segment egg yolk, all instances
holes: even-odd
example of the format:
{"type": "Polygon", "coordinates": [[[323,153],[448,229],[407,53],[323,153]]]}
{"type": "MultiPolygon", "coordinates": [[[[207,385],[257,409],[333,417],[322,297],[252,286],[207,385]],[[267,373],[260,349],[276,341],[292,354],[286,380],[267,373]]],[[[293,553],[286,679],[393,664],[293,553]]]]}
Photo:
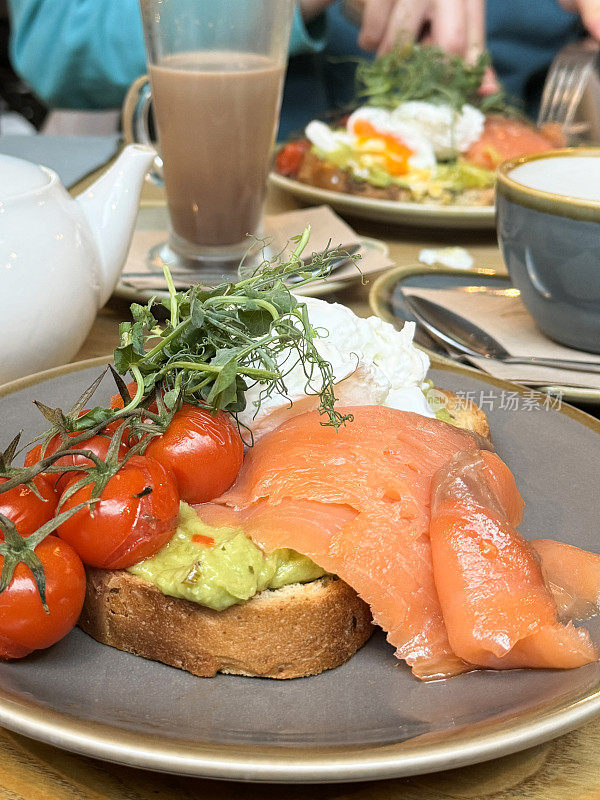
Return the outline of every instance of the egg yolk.
{"type": "Polygon", "coordinates": [[[391,175],[405,175],[409,170],[409,159],[414,153],[411,149],[391,134],[380,132],[368,121],[363,119],[359,119],[354,122],[353,131],[357,138],[359,146],[364,145],[368,140],[377,139],[384,142],[384,155],[386,168],[391,175]]]}

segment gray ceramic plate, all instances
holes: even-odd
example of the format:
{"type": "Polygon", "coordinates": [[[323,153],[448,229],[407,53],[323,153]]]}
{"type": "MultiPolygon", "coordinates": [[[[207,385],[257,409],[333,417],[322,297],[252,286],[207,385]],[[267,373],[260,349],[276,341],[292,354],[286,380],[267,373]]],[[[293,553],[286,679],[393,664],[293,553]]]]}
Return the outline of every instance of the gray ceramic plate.
{"type": "MultiPolygon", "coordinates": [[[[315,677],[283,682],[230,676],[204,679],[100,645],[77,629],[55,647],[19,662],[0,664],[0,725],[68,750],[116,762],[175,773],[236,780],[306,782],[377,779],[435,771],[486,760],[539,743],[579,725],[600,710],[600,663],[572,671],[475,672],[446,681],[422,684],[397,660],[381,634],[376,636],[344,666],[315,677]]],[[[527,502],[524,535],[552,537],[597,550],[597,494],[600,483],[600,423],[565,406],[560,410],[531,409],[524,399],[511,411],[503,410],[503,392],[523,392],[517,387],[487,378],[468,369],[441,367],[431,373],[437,385],[483,397],[497,447],[512,468],[527,502]]],[[[51,405],[67,405],[99,372],[98,360],[68,371],[54,370],[44,374],[40,383],[28,378],[1,390],[1,439],[6,442],[18,427],[34,434],[42,427],[31,402],[36,397],[51,405]]],[[[589,623],[595,640],[600,642],[600,620],[589,623]]]]}
{"type": "MultiPolygon", "coordinates": [[[[467,286],[475,286],[493,289],[502,289],[513,288],[509,276],[494,273],[492,270],[483,269],[459,270],[440,267],[432,268],[420,267],[398,267],[383,274],[372,285],[369,296],[370,305],[374,313],[392,324],[407,321],[416,321],[405,299],[403,292],[404,287],[437,289],[467,286]]],[[[600,404],[600,390],[583,386],[557,384],[541,386],[539,382],[533,385],[538,390],[561,395],[565,401],[593,405],[600,404]]],[[[444,351],[417,322],[416,342],[431,355],[444,357],[444,351]]]]}
{"type": "Polygon", "coordinates": [[[495,206],[446,206],[374,199],[336,192],[308,185],[271,171],[269,178],[271,184],[291,193],[298,200],[312,205],[326,203],[339,212],[350,216],[399,225],[408,225],[428,228],[495,229],[495,206]]]}

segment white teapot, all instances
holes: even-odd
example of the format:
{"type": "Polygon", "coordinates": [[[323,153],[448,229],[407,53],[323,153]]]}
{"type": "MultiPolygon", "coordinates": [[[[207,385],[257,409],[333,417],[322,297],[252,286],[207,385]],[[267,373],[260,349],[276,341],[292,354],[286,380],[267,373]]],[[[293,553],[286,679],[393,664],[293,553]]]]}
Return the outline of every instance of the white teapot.
{"type": "Polygon", "coordinates": [[[0,344],[0,383],[67,362],[75,355],[89,332],[98,310],[107,302],[118,280],[131,240],[143,179],[156,154],[151,147],[133,145],[126,147],[112,167],[75,200],[70,196],[52,170],[10,156],[0,155],[0,297],[3,323],[0,344]]]}

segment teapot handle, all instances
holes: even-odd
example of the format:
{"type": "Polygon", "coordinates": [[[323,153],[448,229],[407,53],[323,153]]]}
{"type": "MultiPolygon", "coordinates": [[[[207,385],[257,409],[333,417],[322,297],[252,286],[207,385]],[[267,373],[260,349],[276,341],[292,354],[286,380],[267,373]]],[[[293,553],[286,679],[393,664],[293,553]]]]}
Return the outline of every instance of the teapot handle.
{"type": "MultiPolygon", "coordinates": [[[[129,88],[122,107],[122,127],[126,144],[141,144],[156,147],[155,143],[151,141],[149,130],[149,120],[152,97],[151,85],[148,75],[141,75],[129,88]]],[[[156,155],[153,166],[148,173],[148,178],[157,185],[164,185],[163,170],[163,163],[160,156],[156,155]]]]}

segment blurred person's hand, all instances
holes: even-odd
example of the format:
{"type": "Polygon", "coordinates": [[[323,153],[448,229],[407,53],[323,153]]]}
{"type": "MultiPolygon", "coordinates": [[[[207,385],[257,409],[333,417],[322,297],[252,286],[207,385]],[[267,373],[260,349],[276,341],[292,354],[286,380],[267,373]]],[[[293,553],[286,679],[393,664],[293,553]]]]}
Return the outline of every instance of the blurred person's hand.
{"type": "MultiPolygon", "coordinates": [[[[485,0],[366,0],[359,43],[362,48],[382,55],[390,51],[399,39],[418,40],[437,45],[447,52],[461,56],[472,64],[485,49],[485,0]]],[[[498,82],[491,67],[486,72],[481,89],[482,94],[488,94],[498,90],[498,82]]],[[[595,3],[600,9],[600,0],[587,0],[595,3]]]]}
{"type": "Polygon", "coordinates": [[[596,40],[600,41],[600,0],[559,0],[560,4],[568,11],[579,14],[585,27],[596,40]]]}
{"type": "Polygon", "coordinates": [[[332,4],[335,0],[298,0],[298,3],[302,17],[305,22],[309,22],[323,12],[326,8],[332,4]]]}

